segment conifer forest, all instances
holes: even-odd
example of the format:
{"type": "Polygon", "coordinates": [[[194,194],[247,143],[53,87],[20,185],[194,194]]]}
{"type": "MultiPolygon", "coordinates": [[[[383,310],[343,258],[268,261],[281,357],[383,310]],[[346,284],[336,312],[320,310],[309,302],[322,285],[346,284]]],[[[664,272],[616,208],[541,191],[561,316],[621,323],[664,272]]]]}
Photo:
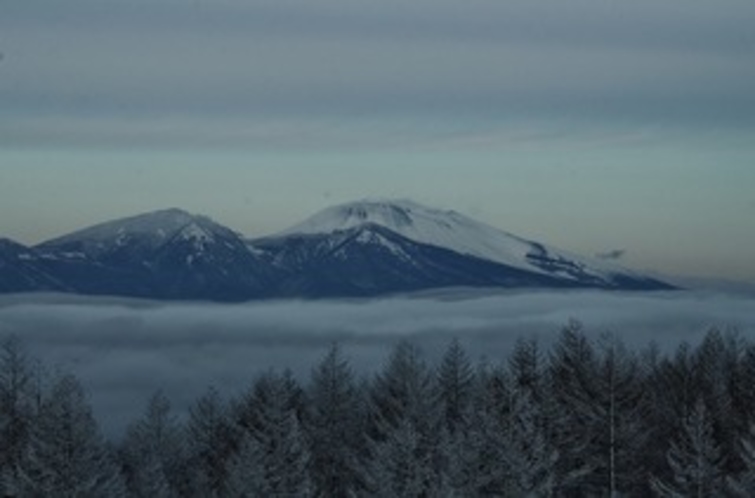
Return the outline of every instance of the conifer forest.
{"type": "Polygon", "coordinates": [[[590,339],[576,320],[565,325],[555,341],[545,346],[523,336],[512,350],[497,358],[493,350],[486,359],[470,359],[460,341],[451,341],[439,361],[430,363],[415,344],[399,341],[372,375],[355,375],[348,355],[335,343],[303,379],[285,370],[271,370],[257,376],[242,394],[228,398],[209,388],[185,414],[171,408],[171,400],[160,391],[144,401],[143,412],[116,441],[103,436],[81,383],[71,374],[44,375],[20,337],[5,337],[0,348],[0,494],[5,497],[137,497],[141,498],[302,497],[682,497],[755,496],[755,344],[736,332],[711,329],[698,345],[683,344],[667,352],[650,343],[641,349],[628,349],[616,335],[590,339]]]}

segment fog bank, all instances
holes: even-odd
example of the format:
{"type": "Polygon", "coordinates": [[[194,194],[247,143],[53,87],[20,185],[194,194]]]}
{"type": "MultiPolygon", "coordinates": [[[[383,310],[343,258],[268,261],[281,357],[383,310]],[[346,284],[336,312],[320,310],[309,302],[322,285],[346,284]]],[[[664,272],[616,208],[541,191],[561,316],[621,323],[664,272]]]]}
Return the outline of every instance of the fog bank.
{"type": "Polygon", "coordinates": [[[304,379],[332,342],[338,342],[359,374],[379,369],[392,345],[403,338],[418,344],[433,362],[453,337],[457,337],[474,360],[484,357],[494,363],[506,357],[518,337],[537,337],[546,347],[571,318],[581,321],[590,337],[611,331],[636,349],[654,341],[667,352],[683,341],[696,344],[709,328],[735,328],[750,339],[755,333],[755,298],[707,292],[609,293],[599,291],[490,293],[464,290],[367,300],[271,301],[232,305],[197,303],[159,303],[146,301],[49,295],[4,296],[0,298],[0,338],[15,333],[48,370],[74,372],[88,389],[95,412],[107,434],[116,435],[141,412],[150,393],[162,388],[181,412],[210,385],[231,396],[245,389],[257,373],[272,368],[289,368],[304,379]]]}

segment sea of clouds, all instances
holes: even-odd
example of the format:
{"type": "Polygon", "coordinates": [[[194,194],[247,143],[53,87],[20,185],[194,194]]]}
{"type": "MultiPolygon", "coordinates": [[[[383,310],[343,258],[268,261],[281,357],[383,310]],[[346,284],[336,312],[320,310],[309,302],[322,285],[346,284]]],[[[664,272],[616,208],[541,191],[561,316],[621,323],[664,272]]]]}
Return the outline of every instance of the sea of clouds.
{"type": "Polygon", "coordinates": [[[405,338],[420,346],[430,363],[437,359],[452,338],[458,338],[472,357],[494,363],[505,359],[519,337],[537,337],[545,349],[571,319],[579,320],[592,338],[609,331],[637,350],[655,341],[663,351],[671,351],[684,341],[696,345],[710,328],[735,329],[748,339],[755,338],[755,296],[693,291],[642,293],[609,293],[597,291],[549,292],[490,292],[455,290],[367,300],[268,301],[239,304],[167,303],[107,298],[89,298],[53,295],[20,295],[0,297],[0,339],[15,334],[49,372],[73,372],[83,381],[99,421],[107,434],[116,438],[127,424],[141,413],[150,394],[162,388],[180,414],[211,385],[229,397],[244,391],[258,373],[274,368],[288,368],[303,380],[333,342],[339,342],[358,376],[380,368],[394,344],[405,338]]]}

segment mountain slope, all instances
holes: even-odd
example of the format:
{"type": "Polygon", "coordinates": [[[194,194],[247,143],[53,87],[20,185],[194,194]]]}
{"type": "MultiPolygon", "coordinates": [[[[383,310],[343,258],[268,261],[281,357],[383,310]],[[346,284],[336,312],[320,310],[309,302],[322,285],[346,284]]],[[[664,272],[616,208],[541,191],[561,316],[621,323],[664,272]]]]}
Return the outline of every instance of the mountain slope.
{"type": "Polygon", "coordinates": [[[279,293],[288,296],[324,297],[345,296],[368,296],[433,288],[462,286],[475,287],[565,287],[563,281],[549,276],[530,272],[453,251],[440,247],[417,243],[379,225],[370,223],[330,234],[302,234],[255,241],[256,250],[266,255],[270,263],[288,272],[288,278],[284,279],[279,287],[279,293]]]}
{"type": "Polygon", "coordinates": [[[585,288],[653,290],[674,288],[658,280],[599,260],[584,258],[504,232],[453,211],[437,210],[406,201],[364,201],[327,208],[297,226],[276,235],[249,241],[207,217],[193,215],[178,209],[162,210],[103,223],[28,248],[6,240],[0,240],[0,292],[22,292],[46,290],[159,299],[199,299],[221,301],[238,301],[270,297],[342,297],[371,296],[447,287],[549,288],[585,288]]]}
{"type": "Polygon", "coordinates": [[[584,287],[614,289],[667,289],[672,287],[662,282],[604,262],[581,257],[515,236],[455,212],[432,209],[410,201],[361,201],[328,208],[274,237],[253,241],[253,245],[264,252],[271,263],[298,272],[300,281],[307,278],[315,284],[324,272],[330,280],[340,279],[347,282],[368,270],[356,263],[365,259],[364,252],[369,245],[372,256],[370,263],[373,267],[402,268],[403,284],[397,281],[382,291],[391,291],[454,285],[473,285],[516,287],[584,287]],[[337,247],[340,257],[336,258],[327,252],[337,247]],[[343,246],[344,241],[350,241],[350,251],[343,246]],[[424,273],[430,278],[424,280],[417,278],[424,273]],[[413,272],[404,268],[410,263],[413,272]],[[383,250],[376,249],[382,244],[383,250]]]}
{"type": "Polygon", "coordinates": [[[326,208],[303,222],[278,235],[330,233],[370,224],[381,226],[416,242],[439,247],[512,266],[519,266],[529,246],[528,242],[512,235],[483,224],[454,211],[442,211],[426,207],[410,201],[360,201],[326,208]]]}
{"type": "Polygon", "coordinates": [[[241,300],[260,296],[267,292],[271,276],[265,264],[259,261],[248,249],[245,242],[238,234],[206,217],[193,215],[177,209],[169,209],[136,216],[97,225],[44,243],[37,247],[51,271],[64,277],[77,291],[86,293],[123,295],[167,299],[196,299],[241,300]]]}
{"type": "Polygon", "coordinates": [[[47,272],[39,255],[33,250],[9,239],[0,238],[0,292],[4,293],[36,291],[61,291],[68,290],[65,284],[47,272]]]}

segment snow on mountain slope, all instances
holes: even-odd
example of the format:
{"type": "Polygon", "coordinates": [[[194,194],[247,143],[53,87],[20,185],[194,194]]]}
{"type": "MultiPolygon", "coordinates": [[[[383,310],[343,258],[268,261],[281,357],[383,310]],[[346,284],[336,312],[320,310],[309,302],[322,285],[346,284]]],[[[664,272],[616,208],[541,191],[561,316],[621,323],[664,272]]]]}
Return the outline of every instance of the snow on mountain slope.
{"type": "Polygon", "coordinates": [[[35,251],[12,240],[0,237],[0,292],[21,292],[33,290],[66,290],[65,284],[60,281],[46,271],[42,264],[39,256],[35,251]]]}
{"type": "Polygon", "coordinates": [[[38,248],[44,251],[54,248],[68,248],[73,249],[66,254],[70,257],[83,257],[87,256],[96,258],[103,254],[116,251],[127,246],[137,245],[143,249],[155,249],[170,241],[178,239],[193,242],[198,250],[208,243],[213,241],[218,235],[229,236],[237,234],[203,216],[195,216],[185,211],[173,208],[139,215],[95,225],[43,243],[38,248]]]}
{"type": "Polygon", "coordinates": [[[234,301],[265,297],[341,297],[375,295],[445,287],[556,288],[593,288],[635,290],[653,290],[674,288],[659,280],[598,260],[581,257],[522,238],[477,221],[456,212],[432,209],[410,201],[362,201],[327,208],[299,225],[273,236],[250,240],[204,216],[193,215],[178,209],[167,209],[99,224],[49,241],[32,248],[0,243],[0,279],[7,284],[0,292],[64,289],[85,294],[136,296],[160,299],[204,299],[234,301]]]}
{"type": "Polygon", "coordinates": [[[250,252],[245,241],[238,233],[203,216],[196,216],[177,209],[169,209],[139,215],[99,224],[44,243],[36,247],[52,271],[65,277],[75,289],[87,293],[163,298],[206,298],[222,300],[242,300],[262,295],[267,289],[272,278],[266,264],[250,252]]]}
{"type": "Polygon", "coordinates": [[[410,201],[361,201],[327,208],[299,224],[278,235],[329,233],[349,229],[369,223],[380,225],[414,241],[446,248],[459,252],[510,265],[520,264],[530,247],[527,242],[483,224],[452,211],[442,211],[426,207],[410,201]]]}
{"type": "Polygon", "coordinates": [[[548,275],[559,274],[562,278],[575,279],[587,276],[601,279],[613,274],[632,274],[628,270],[605,262],[579,256],[527,240],[480,222],[454,211],[447,211],[430,208],[410,201],[377,201],[367,200],[329,207],[307,219],[303,222],[277,235],[281,237],[297,234],[320,234],[337,232],[368,224],[377,224],[416,242],[439,247],[524,270],[548,275]]]}

